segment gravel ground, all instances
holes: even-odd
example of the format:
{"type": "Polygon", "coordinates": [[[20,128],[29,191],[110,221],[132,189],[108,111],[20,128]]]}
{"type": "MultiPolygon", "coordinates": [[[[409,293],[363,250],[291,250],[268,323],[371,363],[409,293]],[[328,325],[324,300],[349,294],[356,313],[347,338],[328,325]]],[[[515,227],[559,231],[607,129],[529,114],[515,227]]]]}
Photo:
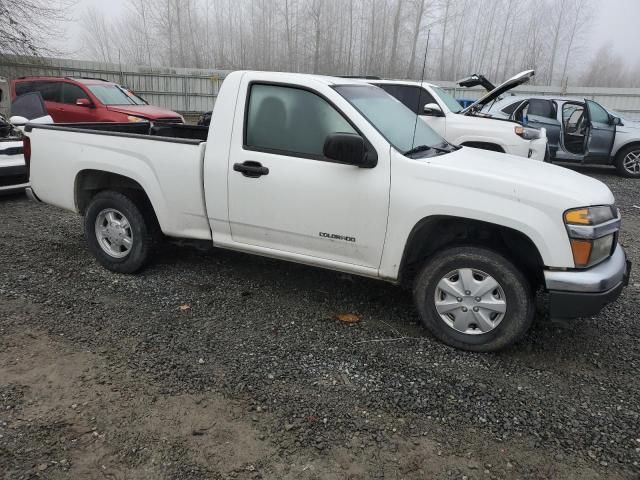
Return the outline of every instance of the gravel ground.
{"type": "MultiPolygon", "coordinates": [[[[35,478],[182,479],[229,478],[587,478],[640,478],[640,346],[640,278],[635,274],[620,300],[593,318],[561,323],[540,317],[521,344],[498,354],[473,354],[453,350],[432,340],[420,326],[409,293],[384,283],[236,253],[174,245],[165,246],[153,265],[138,276],[114,275],[95,264],[84,245],[79,218],[51,207],[29,203],[24,196],[0,197],[0,475],[7,479],[35,478]],[[341,313],[357,313],[363,321],[349,325],[334,320],[341,313]]],[[[624,217],[621,239],[632,261],[640,265],[640,198],[637,181],[621,179],[603,168],[580,170],[609,184],[624,217]]]]}

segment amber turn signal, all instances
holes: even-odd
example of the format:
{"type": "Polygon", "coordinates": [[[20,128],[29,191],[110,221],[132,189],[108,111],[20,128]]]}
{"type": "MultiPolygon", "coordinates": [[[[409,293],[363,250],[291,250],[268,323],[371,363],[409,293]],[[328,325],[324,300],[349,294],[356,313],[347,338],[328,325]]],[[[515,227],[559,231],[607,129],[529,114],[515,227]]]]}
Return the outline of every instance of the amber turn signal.
{"type": "Polygon", "coordinates": [[[588,208],[579,208],[581,209],[570,210],[565,213],[565,223],[569,224],[588,225],[592,224],[590,217],[588,208]]]}
{"type": "Polygon", "coordinates": [[[575,239],[571,239],[571,244],[575,266],[578,267],[586,267],[589,263],[590,258],[593,245],[591,240],[587,240],[575,239]]]}

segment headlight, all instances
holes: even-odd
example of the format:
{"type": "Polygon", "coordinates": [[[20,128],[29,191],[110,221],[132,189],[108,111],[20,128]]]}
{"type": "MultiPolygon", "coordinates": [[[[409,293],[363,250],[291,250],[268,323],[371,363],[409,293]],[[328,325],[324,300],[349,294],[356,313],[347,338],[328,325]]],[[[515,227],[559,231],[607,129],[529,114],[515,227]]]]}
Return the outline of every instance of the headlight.
{"type": "Polygon", "coordinates": [[[535,140],[541,138],[541,130],[533,128],[526,127],[518,125],[514,130],[516,134],[526,140],[535,140]]]}
{"type": "Polygon", "coordinates": [[[620,225],[620,219],[617,209],[612,206],[595,206],[568,210],[564,215],[564,220],[570,240],[575,265],[578,269],[592,266],[604,260],[612,254],[620,225]]]}
{"type": "Polygon", "coordinates": [[[565,223],[575,225],[596,225],[604,223],[617,217],[617,211],[615,207],[611,206],[597,206],[595,207],[581,208],[569,210],[564,213],[565,223]]]}
{"type": "Polygon", "coordinates": [[[140,117],[134,116],[129,115],[127,118],[129,123],[130,121],[131,123],[140,122],[146,122],[146,120],[145,119],[140,117]]]}

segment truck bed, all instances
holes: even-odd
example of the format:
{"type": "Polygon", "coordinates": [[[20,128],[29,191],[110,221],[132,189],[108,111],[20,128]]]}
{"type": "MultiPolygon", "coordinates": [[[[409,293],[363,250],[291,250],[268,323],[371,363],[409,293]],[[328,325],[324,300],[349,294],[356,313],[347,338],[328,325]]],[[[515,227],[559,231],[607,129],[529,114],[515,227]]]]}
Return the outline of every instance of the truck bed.
{"type": "MultiPolygon", "coordinates": [[[[207,141],[209,127],[177,124],[168,124],[158,123],[152,124],[148,122],[137,122],[135,123],[81,123],[46,125],[38,125],[38,128],[76,132],[80,133],[83,132],[113,136],[140,137],[163,141],[170,141],[180,143],[189,143],[198,144],[207,141]]],[[[31,131],[28,125],[25,131],[31,131]]]]}

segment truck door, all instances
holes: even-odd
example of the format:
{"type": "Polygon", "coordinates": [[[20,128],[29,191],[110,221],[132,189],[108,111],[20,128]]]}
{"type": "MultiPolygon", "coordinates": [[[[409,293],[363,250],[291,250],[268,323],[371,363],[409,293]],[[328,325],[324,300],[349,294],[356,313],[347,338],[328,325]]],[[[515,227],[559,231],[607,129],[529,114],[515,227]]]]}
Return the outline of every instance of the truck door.
{"type": "Polygon", "coordinates": [[[247,92],[246,105],[239,105],[235,121],[228,173],[228,199],[231,236],[235,242],[318,259],[329,260],[377,269],[381,259],[387,221],[390,183],[389,152],[378,152],[379,162],[375,168],[361,168],[351,165],[333,163],[322,155],[325,138],[333,132],[358,133],[354,127],[332,103],[315,92],[292,85],[253,83],[246,78],[241,83],[241,92],[247,92]]]}
{"type": "Polygon", "coordinates": [[[588,113],[589,125],[586,143],[585,156],[585,162],[592,163],[609,163],[610,156],[613,144],[615,138],[616,128],[612,121],[610,116],[606,110],[596,102],[590,100],[586,100],[587,109],[588,113]]]}

